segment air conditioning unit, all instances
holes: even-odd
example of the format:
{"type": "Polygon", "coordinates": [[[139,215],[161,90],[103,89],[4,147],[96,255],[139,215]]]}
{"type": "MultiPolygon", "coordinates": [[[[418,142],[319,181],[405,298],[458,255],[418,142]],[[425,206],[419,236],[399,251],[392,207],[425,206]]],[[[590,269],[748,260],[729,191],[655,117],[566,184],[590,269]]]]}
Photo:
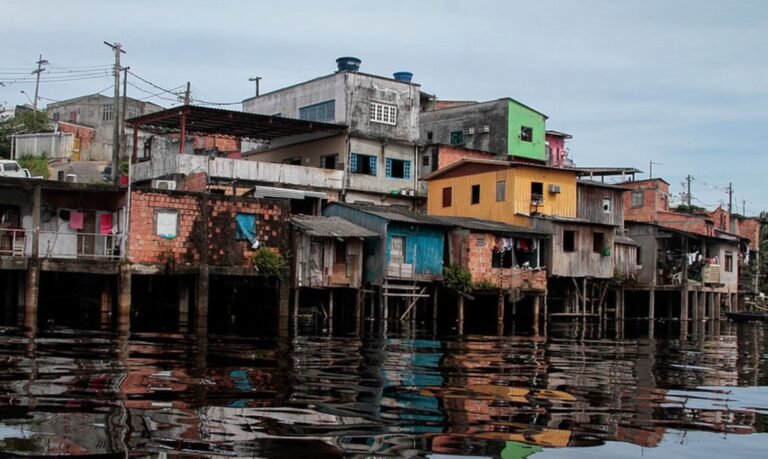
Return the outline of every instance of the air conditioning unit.
{"type": "Polygon", "coordinates": [[[550,193],[554,194],[558,194],[561,193],[561,189],[560,185],[556,184],[550,184],[548,188],[550,193]]]}
{"type": "Polygon", "coordinates": [[[475,128],[473,127],[469,127],[464,129],[464,135],[474,135],[475,133],[475,128]]]}
{"type": "Polygon", "coordinates": [[[152,183],[152,187],[157,189],[170,190],[175,190],[176,188],[176,182],[173,180],[153,180],[152,183]]]}
{"type": "Polygon", "coordinates": [[[489,125],[482,125],[478,130],[479,133],[488,133],[490,132],[490,128],[489,125]]]}

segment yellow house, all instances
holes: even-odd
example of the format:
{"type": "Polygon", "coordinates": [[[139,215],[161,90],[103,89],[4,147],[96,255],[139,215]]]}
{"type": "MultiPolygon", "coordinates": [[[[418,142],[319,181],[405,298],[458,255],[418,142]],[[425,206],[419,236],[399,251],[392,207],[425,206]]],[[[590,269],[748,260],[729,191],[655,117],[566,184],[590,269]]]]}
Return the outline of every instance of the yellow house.
{"type": "Polygon", "coordinates": [[[423,177],[428,184],[428,211],[430,215],[470,217],[503,222],[519,226],[532,226],[529,216],[544,215],[571,218],[577,217],[577,180],[575,171],[531,163],[466,158],[423,177]]]}

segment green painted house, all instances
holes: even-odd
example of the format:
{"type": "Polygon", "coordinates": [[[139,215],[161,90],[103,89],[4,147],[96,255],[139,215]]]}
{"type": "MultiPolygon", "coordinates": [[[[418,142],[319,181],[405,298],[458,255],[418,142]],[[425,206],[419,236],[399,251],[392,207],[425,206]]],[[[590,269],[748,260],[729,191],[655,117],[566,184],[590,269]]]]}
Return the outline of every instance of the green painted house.
{"type": "Polygon", "coordinates": [[[485,102],[455,102],[435,101],[427,105],[420,115],[420,140],[427,145],[427,151],[430,145],[447,145],[491,153],[499,159],[511,156],[542,161],[547,161],[545,135],[547,116],[540,112],[520,102],[510,98],[503,98],[485,102]]]}

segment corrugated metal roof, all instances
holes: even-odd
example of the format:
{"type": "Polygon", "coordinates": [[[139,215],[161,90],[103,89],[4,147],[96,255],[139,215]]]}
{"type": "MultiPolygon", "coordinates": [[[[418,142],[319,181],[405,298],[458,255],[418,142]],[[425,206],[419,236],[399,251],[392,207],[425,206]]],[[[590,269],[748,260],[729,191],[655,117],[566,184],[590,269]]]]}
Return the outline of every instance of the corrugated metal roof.
{"type": "Polygon", "coordinates": [[[617,244],[639,246],[639,244],[631,238],[625,235],[615,235],[614,238],[614,243],[617,244]]]}
{"type": "Polygon", "coordinates": [[[309,236],[320,237],[347,238],[359,238],[380,237],[380,235],[372,231],[354,224],[340,217],[310,216],[293,216],[291,223],[309,236]]]}
{"type": "Polygon", "coordinates": [[[327,199],[327,194],[323,192],[318,192],[303,190],[296,190],[284,188],[261,186],[253,186],[253,196],[258,198],[262,197],[296,199],[304,199],[308,197],[313,198],[327,199]]]}
{"type": "Polygon", "coordinates": [[[457,217],[431,216],[431,218],[436,219],[444,223],[444,224],[477,231],[483,231],[497,233],[522,234],[546,237],[549,236],[549,232],[526,227],[520,227],[500,222],[486,220],[468,217],[457,217]]]}
{"type": "Polygon", "coordinates": [[[418,224],[422,224],[440,226],[451,226],[433,216],[418,213],[401,206],[389,206],[366,204],[334,203],[334,204],[346,206],[366,213],[380,217],[389,221],[418,224]]]}

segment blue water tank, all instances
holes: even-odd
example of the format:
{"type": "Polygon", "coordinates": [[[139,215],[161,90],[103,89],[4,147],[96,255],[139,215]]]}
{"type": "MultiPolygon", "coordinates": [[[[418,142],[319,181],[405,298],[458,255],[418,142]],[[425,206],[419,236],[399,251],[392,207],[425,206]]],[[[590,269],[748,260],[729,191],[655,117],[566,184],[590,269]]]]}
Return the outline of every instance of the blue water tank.
{"type": "Polygon", "coordinates": [[[361,60],[355,57],[341,57],[336,60],[338,72],[349,71],[358,71],[361,63],[361,60]]]}
{"type": "Polygon", "coordinates": [[[413,77],[413,73],[409,72],[402,71],[400,72],[396,72],[393,74],[393,78],[398,81],[410,83],[411,82],[413,77]]]}

